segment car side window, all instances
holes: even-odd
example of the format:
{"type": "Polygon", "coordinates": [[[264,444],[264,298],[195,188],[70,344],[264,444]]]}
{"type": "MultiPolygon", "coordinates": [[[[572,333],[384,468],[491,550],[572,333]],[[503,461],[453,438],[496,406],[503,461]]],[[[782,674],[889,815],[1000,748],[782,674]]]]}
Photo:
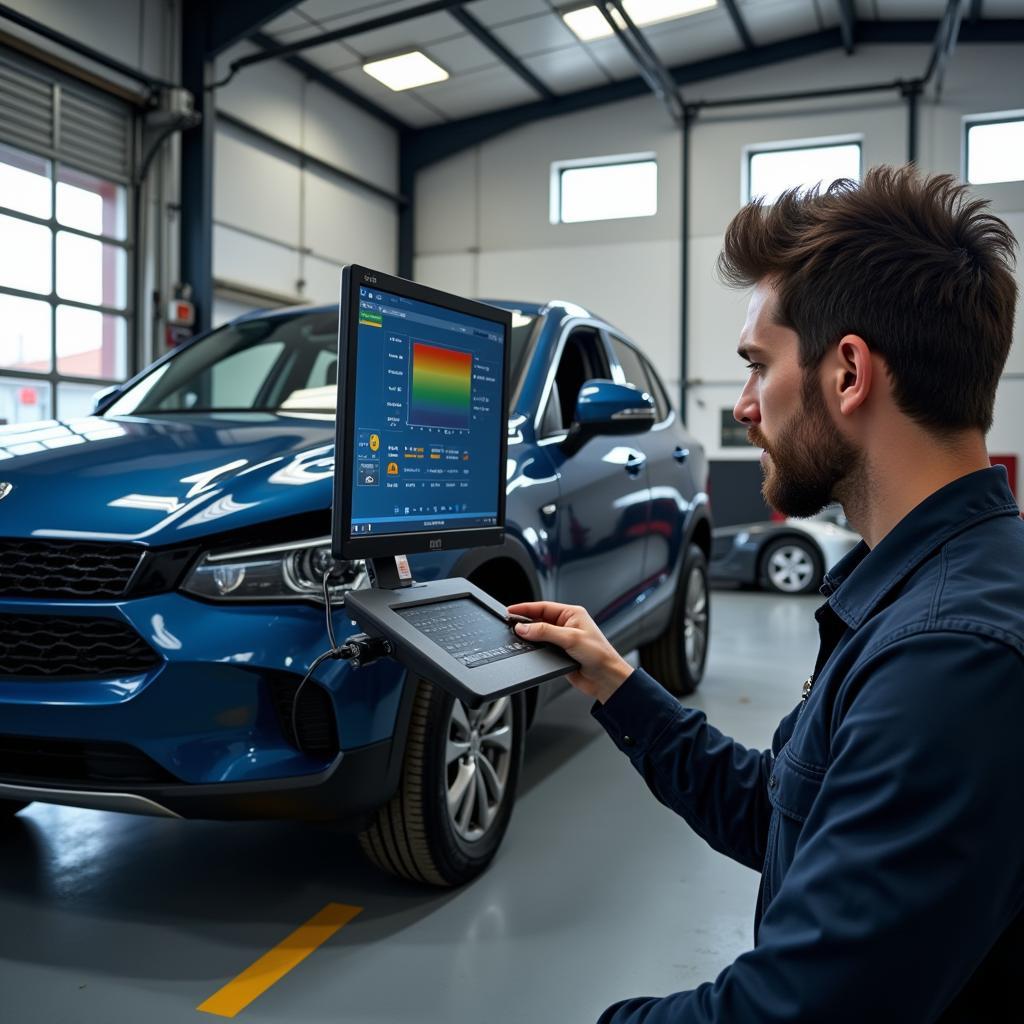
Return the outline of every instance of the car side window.
{"type": "Polygon", "coordinates": [[[606,355],[598,332],[594,328],[582,327],[574,330],[567,338],[560,356],[552,387],[541,422],[541,432],[543,436],[550,436],[567,430],[575,418],[575,408],[580,389],[587,380],[609,378],[610,371],[606,355]]]}
{"type": "Polygon", "coordinates": [[[656,402],[658,422],[665,420],[672,411],[673,407],[665,389],[657,373],[648,361],[644,358],[643,362],[651,385],[650,391],[656,402]]]}
{"type": "Polygon", "coordinates": [[[649,364],[633,347],[617,337],[611,336],[613,348],[624,375],[625,381],[650,394],[655,402],[657,421],[662,422],[668,415],[669,407],[663,388],[649,364]]]}
{"type": "Polygon", "coordinates": [[[646,372],[642,359],[638,352],[619,338],[611,335],[612,346],[616,357],[624,374],[624,382],[635,386],[644,391],[650,390],[646,372]]]}

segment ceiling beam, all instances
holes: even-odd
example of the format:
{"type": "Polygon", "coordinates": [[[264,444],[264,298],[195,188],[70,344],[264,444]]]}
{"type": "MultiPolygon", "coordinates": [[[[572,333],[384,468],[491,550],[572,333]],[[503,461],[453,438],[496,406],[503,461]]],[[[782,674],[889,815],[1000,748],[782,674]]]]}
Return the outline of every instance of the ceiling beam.
{"type": "MultiPolygon", "coordinates": [[[[567,114],[645,95],[650,88],[641,76],[624,81],[611,83],[560,96],[555,101],[530,103],[419,130],[409,135],[404,144],[411,172],[512,129],[549,117],[567,114]]],[[[673,80],[679,85],[752,69],[837,48],[840,44],[838,28],[806,36],[670,69],[673,80]]]]}
{"type": "Polygon", "coordinates": [[[248,56],[232,62],[228,79],[244,67],[268,60],[294,56],[308,49],[408,21],[431,14],[452,9],[461,5],[466,0],[432,0],[430,2],[390,14],[351,24],[330,32],[321,32],[289,44],[280,44],[276,42],[262,53],[248,56]]]}
{"type": "Polygon", "coordinates": [[[854,52],[855,24],[856,18],[853,0],[837,0],[839,11],[841,35],[845,52],[849,55],[854,52]]]}
{"type": "MultiPolygon", "coordinates": [[[[859,20],[856,24],[856,39],[861,46],[871,43],[918,43],[933,44],[936,32],[936,21],[915,20],[905,21],[867,21],[859,20]]],[[[1024,18],[1010,19],[985,19],[974,24],[966,23],[962,25],[959,38],[959,43],[997,43],[1024,42],[1024,18]]]]}
{"type": "MultiPolygon", "coordinates": [[[[555,101],[530,103],[410,132],[404,143],[410,173],[509,130],[550,117],[563,115],[644,95],[650,89],[641,77],[560,95],[555,101]]],[[[842,43],[840,30],[836,28],[670,69],[674,81],[680,86],[770,65],[840,48],[842,43]]],[[[855,34],[859,44],[932,43],[936,33],[936,21],[857,21],[855,34]]],[[[1024,19],[983,20],[976,25],[964,24],[960,32],[959,43],[991,43],[1024,42],[1024,19]]]]}
{"type": "MultiPolygon", "coordinates": [[[[303,58],[291,56],[284,58],[284,63],[310,80],[320,85],[329,91],[400,131],[409,129],[409,125],[356,90],[349,87],[327,72],[303,58]]],[[[263,48],[274,48],[277,44],[273,38],[257,31],[249,37],[251,42],[263,48]]]]}
{"type": "Polygon", "coordinates": [[[496,56],[508,68],[545,100],[554,100],[557,96],[484,26],[460,6],[454,6],[447,11],[461,26],[496,56]]]}
{"type": "Polygon", "coordinates": [[[644,81],[666,107],[670,116],[680,126],[685,118],[685,109],[677,87],[669,72],[619,0],[604,0],[599,6],[599,10],[614,33],[635,63],[644,81]]]}
{"type": "MultiPolygon", "coordinates": [[[[202,3],[207,8],[206,51],[211,59],[261,28],[268,22],[296,6],[297,0],[221,0],[213,3],[202,3]]],[[[184,13],[183,20],[187,20],[196,0],[191,0],[184,13]]]]}
{"type": "Polygon", "coordinates": [[[963,5],[960,0],[949,0],[946,19],[947,25],[944,42],[938,56],[935,69],[936,75],[936,98],[941,97],[943,87],[946,68],[956,46],[963,21],[963,5]]]}
{"type": "Polygon", "coordinates": [[[730,19],[745,49],[750,50],[755,49],[755,44],[744,19],[740,11],[736,0],[723,0],[723,4],[730,19]]]}

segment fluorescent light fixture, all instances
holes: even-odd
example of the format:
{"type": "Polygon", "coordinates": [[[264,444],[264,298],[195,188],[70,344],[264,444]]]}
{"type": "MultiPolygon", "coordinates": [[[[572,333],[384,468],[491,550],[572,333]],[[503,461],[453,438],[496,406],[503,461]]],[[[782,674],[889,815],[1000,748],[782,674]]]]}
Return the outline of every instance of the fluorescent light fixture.
{"type": "MultiPolygon", "coordinates": [[[[623,0],[624,9],[635,24],[642,27],[695,14],[715,7],[718,0],[623,0]]],[[[612,35],[612,29],[598,7],[593,5],[562,12],[562,19],[581,41],[590,41],[612,35]]],[[[616,10],[612,16],[622,28],[626,27],[616,10]]]]}
{"type": "Polygon", "coordinates": [[[401,91],[443,81],[449,78],[449,73],[419,50],[363,64],[363,70],[389,88],[395,91],[401,91]]]}

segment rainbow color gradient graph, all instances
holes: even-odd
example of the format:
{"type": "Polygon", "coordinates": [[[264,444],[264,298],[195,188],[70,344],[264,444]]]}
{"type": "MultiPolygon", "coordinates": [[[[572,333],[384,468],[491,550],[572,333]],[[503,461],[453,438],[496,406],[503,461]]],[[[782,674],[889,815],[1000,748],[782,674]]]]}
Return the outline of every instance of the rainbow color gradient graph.
{"type": "Polygon", "coordinates": [[[472,354],[418,342],[412,342],[412,367],[408,422],[412,425],[452,429],[469,429],[471,425],[472,354]]]}

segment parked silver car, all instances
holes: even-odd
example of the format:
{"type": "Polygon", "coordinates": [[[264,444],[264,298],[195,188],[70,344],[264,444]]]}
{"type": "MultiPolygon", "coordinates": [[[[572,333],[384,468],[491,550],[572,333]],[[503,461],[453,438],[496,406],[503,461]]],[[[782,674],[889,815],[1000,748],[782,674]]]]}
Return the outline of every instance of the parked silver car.
{"type": "Polygon", "coordinates": [[[729,581],[785,594],[805,594],[817,592],[825,571],[833,566],[861,540],[860,536],[851,529],[840,506],[830,506],[816,516],[806,519],[789,518],[781,521],[765,521],[714,529],[709,575],[713,581],[729,581]]]}

